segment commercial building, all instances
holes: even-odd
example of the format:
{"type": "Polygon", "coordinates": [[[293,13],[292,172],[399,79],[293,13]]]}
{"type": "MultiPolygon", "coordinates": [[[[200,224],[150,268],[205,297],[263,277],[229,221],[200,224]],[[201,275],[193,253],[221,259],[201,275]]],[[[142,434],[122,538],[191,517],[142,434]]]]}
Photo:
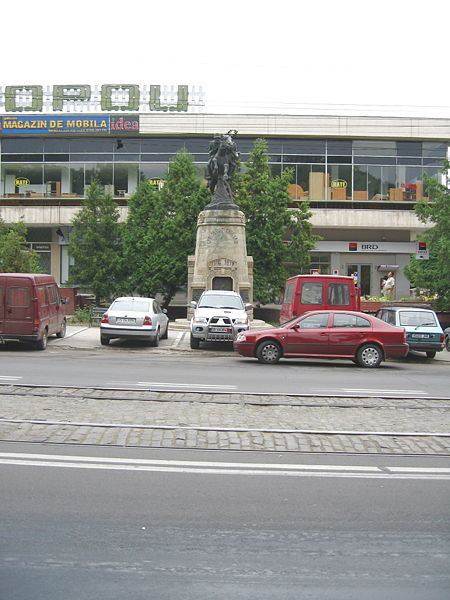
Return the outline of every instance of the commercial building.
{"type": "Polygon", "coordinates": [[[236,141],[244,163],[256,138],[267,139],[273,173],[278,173],[287,168],[294,170],[290,192],[293,207],[307,199],[311,207],[314,232],[322,237],[312,254],[312,267],[322,273],[357,274],[364,295],[379,296],[381,278],[389,269],[396,272],[397,298],[409,295],[409,284],[403,272],[411,256],[418,254],[418,240],[427,227],[414,214],[415,203],[425,197],[424,174],[437,178],[447,155],[450,136],[450,119],[347,116],[320,116],[261,114],[214,114],[168,110],[154,104],[155,111],[118,113],[116,107],[94,113],[56,113],[4,112],[1,119],[0,142],[0,218],[9,223],[23,220],[27,227],[29,244],[40,254],[45,271],[51,272],[62,285],[68,280],[70,264],[67,245],[72,221],[87,187],[95,176],[116,199],[122,218],[126,217],[127,201],[143,178],[151,179],[157,186],[163,183],[170,160],[183,146],[191,153],[201,175],[207,162],[209,141],[214,133],[237,129],[236,141]]]}

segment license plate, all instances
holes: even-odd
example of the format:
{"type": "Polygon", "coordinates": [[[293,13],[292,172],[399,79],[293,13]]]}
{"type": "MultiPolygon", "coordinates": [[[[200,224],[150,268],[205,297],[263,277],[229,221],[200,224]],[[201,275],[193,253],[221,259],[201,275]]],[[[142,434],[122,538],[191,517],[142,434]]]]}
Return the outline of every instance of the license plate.
{"type": "Polygon", "coordinates": [[[430,335],[428,334],[417,334],[413,333],[411,337],[413,338],[428,339],[430,338],[430,335]]]}
{"type": "Polygon", "coordinates": [[[230,333],[232,332],[231,328],[223,327],[211,327],[210,330],[213,333],[230,333]]]}
{"type": "Polygon", "coordinates": [[[116,318],[116,324],[135,324],[135,319],[133,318],[116,318]]]}

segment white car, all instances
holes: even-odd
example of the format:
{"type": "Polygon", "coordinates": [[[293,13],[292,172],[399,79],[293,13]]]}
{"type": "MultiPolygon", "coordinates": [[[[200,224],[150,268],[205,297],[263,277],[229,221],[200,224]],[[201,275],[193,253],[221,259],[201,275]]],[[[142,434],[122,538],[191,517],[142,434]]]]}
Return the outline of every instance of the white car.
{"type": "Polygon", "coordinates": [[[156,299],[143,297],[118,297],[111,305],[103,315],[100,322],[100,340],[102,345],[108,345],[111,339],[130,339],[145,340],[158,347],[159,339],[167,339],[168,335],[169,320],[166,313],[166,309],[162,309],[156,299]]]}
{"type": "Polygon", "coordinates": [[[220,342],[233,341],[238,333],[249,329],[249,319],[247,311],[251,308],[252,304],[245,304],[239,294],[232,291],[208,290],[203,292],[198,302],[191,302],[191,306],[195,309],[190,325],[190,348],[198,349],[201,341],[211,342],[216,341],[220,342]]]}
{"type": "Polygon", "coordinates": [[[427,357],[431,359],[435,357],[436,353],[442,351],[444,347],[444,333],[441,327],[436,314],[433,310],[418,307],[404,306],[388,306],[379,310],[376,316],[382,320],[393,325],[402,327],[406,330],[407,340],[410,350],[425,352],[427,357]]]}

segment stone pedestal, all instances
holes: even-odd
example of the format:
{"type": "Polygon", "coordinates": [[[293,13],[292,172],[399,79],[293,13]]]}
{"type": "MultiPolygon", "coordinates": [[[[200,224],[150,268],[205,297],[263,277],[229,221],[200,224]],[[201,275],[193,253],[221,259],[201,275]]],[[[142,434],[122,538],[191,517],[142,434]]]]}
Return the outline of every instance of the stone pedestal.
{"type": "Polygon", "coordinates": [[[208,289],[226,289],[234,291],[240,294],[244,302],[253,303],[253,257],[247,256],[244,213],[237,209],[205,210],[199,214],[197,224],[196,255],[188,257],[188,288],[187,292],[188,308],[188,319],[191,315],[190,302],[198,300],[202,292],[208,289]]]}

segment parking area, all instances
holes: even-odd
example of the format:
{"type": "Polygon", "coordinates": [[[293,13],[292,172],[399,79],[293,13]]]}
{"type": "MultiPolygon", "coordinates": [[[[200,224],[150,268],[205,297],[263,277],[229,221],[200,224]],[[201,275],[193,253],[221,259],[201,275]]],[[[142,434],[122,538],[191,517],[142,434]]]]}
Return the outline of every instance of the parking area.
{"type": "MultiPolygon", "coordinates": [[[[174,322],[170,322],[168,340],[160,340],[158,348],[154,348],[143,342],[135,341],[113,340],[109,347],[102,347],[100,341],[100,331],[98,327],[90,327],[79,325],[72,325],[67,327],[67,334],[62,340],[55,337],[49,338],[49,348],[92,349],[97,349],[106,352],[120,349],[127,350],[135,350],[152,353],[162,351],[181,351],[195,354],[199,350],[191,350],[189,340],[189,332],[188,321],[180,320],[174,322]]],[[[231,353],[233,349],[231,343],[202,343],[201,348],[206,351],[231,353]]],[[[433,361],[439,361],[450,362],[450,352],[444,350],[437,353],[433,361]]],[[[423,353],[411,353],[406,360],[428,361],[423,353]]]]}

